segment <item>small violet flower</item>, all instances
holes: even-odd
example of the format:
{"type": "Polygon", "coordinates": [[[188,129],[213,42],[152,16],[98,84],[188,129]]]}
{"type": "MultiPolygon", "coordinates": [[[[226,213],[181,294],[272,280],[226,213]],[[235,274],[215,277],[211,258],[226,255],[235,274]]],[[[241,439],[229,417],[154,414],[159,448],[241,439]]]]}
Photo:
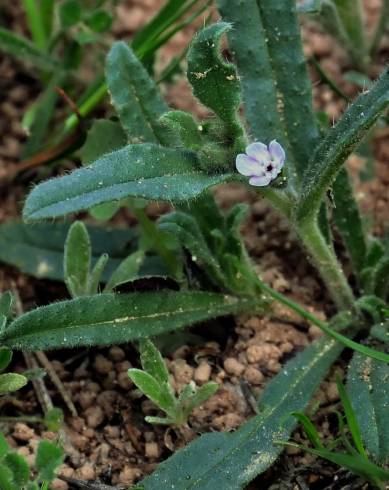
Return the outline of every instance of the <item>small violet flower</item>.
{"type": "Polygon", "coordinates": [[[260,142],[251,143],[246,148],[246,154],[238,154],[236,158],[236,167],[239,173],[250,178],[249,183],[254,186],[267,186],[271,181],[275,179],[280,172],[284,164],[285,158],[285,152],[281,145],[276,140],[272,140],[268,146],[260,142]]]}

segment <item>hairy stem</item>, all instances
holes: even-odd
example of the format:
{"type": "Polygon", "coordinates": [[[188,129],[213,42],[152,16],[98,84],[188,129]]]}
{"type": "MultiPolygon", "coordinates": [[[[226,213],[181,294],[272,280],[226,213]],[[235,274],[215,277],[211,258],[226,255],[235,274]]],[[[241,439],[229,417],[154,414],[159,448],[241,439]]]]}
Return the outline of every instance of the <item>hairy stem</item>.
{"type": "Polygon", "coordinates": [[[316,220],[309,220],[301,223],[297,227],[297,232],[314,265],[318,270],[335,304],[340,311],[347,310],[357,315],[354,296],[341,267],[334,253],[326,242],[318,227],[316,220]]]}

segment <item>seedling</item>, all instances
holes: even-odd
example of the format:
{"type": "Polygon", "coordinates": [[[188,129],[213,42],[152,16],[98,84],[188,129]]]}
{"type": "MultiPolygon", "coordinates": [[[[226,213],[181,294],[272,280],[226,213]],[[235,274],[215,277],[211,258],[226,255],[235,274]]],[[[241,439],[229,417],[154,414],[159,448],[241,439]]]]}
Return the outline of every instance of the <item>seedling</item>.
{"type": "Polygon", "coordinates": [[[152,424],[157,424],[170,425],[180,427],[187,424],[188,419],[193,410],[209,399],[218,390],[218,384],[214,382],[208,382],[197,388],[194,382],[190,382],[185,386],[177,397],[171,384],[168,371],[161,355],[153,343],[149,340],[140,341],[140,355],[142,370],[132,368],[127,371],[130,378],[139,389],[161,410],[166,413],[166,417],[146,416],[145,420],[152,424]]]}
{"type": "Polygon", "coordinates": [[[25,458],[16,452],[11,450],[3,434],[0,433],[0,485],[3,490],[49,490],[50,483],[55,479],[56,471],[63,461],[63,450],[54,443],[44,440],[39,442],[36,455],[33,469],[30,468],[25,458]]]}

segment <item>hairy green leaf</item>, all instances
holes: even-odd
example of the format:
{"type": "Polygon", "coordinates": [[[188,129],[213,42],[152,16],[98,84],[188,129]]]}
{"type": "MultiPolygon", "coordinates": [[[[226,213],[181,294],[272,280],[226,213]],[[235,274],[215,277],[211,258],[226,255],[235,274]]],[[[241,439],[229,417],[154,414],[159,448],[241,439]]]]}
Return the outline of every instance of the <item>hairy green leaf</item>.
{"type": "Polygon", "coordinates": [[[6,464],[1,463],[0,466],[0,488],[3,490],[19,490],[19,489],[13,480],[13,475],[12,470],[5,465],[6,464]]]}
{"type": "Polygon", "coordinates": [[[85,142],[80,151],[83,165],[88,165],[92,163],[104,154],[109,153],[126,145],[127,141],[127,138],[120,124],[114,121],[103,119],[96,119],[93,123],[87,134],[85,142]]]}
{"type": "Polygon", "coordinates": [[[141,362],[143,370],[149,374],[160,383],[169,383],[169,374],[165,363],[159,351],[151,341],[147,339],[141,339],[140,344],[140,354],[141,362]]]}
{"type": "Polygon", "coordinates": [[[169,388],[168,383],[164,382],[162,383],[147,372],[137,369],[128,369],[128,375],[133,382],[155,405],[168,414],[174,414],[175,400],[173,393],[169,388]]]}
{"type": "Polygon", "coordinates": [[[183,401],[185,415],[188,417],[193,410],[195,408],[202,405],[204,403],[212,396],[218,391],[219,385],[215,382],[211,381],[206,383],[200,387],[196,389],[194,393],[183,401]]]}
{"type": "Polygon", "coordinates": [[[201,135],[198,128],[198,125],[191,114],[181,111],[175,110],[177,111],[169,111],[160,118],[161,125],[165,126],[172,132],[176,132],[180,141],[182,147],[195,150],[201,147],[202,143],[201,135]]]}
{"type": "Polygon", "coordinates": [[[211,490],[219,487],[225,490],[236,490],[242,488],[257,475],[269,467],[275,460],[282,450],[282,446],[277,442],[287,438],[296,424],[292,417],[287,417],[291,412],[304,410],[315,390],[342,349],[336,342],[323,339],[316,342],[286,364],[285,368],[269,383],[262,396],[259,403],[261,414],[253,418],[234,433],[214,433],[203,435],[160,465],[154,473],[143,480],[140,485],[146,490],[150,490],[173,487],[177,490],[192,489],[211,490]]]}
{"type": "Polygon", "coordinates": [[[91,263],[91,244],[88,232],[84,223],[80,221],[76,221],[71,226],[65,243],[64,258],[64,278],[69,291],[74,296],[78,296],[87,294],[89,274],[91,263]]]}
{"type": "Polygon", "coordinates": [[[123,127],[127,133],[130,142],[135,143],[143,142],[162,143],[166,141],[166,133],[158,121],[161,115],[168,111],[168,107],[160,96],[158,89],[145,68],[136,56],[132,49],[124,42],[117,42],[112,47],[108,56],[106,70],[107,82],[112,101],[119,116],[123,127]]]}
{"type": "Polygon", "coordinates": [[[112,292],[114,288],[118,286],[127,282],[132,281],[138,277],[138,274],[143,261],[145,257],[144,251],[140,250],[135,252],[122,261],[117,268],[112,274],[105,287],[104,292],[112,292]]]}
{"type": "Polygon", "coordinates": [[[13,474],[13,481],[18,488],[24,488],[28,481],[30,472],[29,467],[26,461],[23,457],[18,454],[14,452],[9,452],[5,457],[3,461],[12,472],[13,474]]]}
{"type": "Polygon", "coordinates": [[[10,363],[12,359],[12,351],[8,348],[4,346],[0,346],[0,371],[2,371],[7,368],[7,367],[10,363]]]}
{"type": "Polygon", "coordinates": [[[6,373],[4,374],[0,374],[0,394],[3,394],[19,390],[20,389],[27,384],[27,379],[25,376],[15,373],[6,373]]]}
{"type": "Polygon", "coordinates": [[[300,30],[297,18],[295,0],[260,0],[245,0],[238,2],[232,2],[228,0],[218,0],[218,6],[224,20],[231,22],[233,27],[228,34],[229,44],[237,64],[242,87],[245,113],[253,138],[267,144],[275,138],[286,148],[286,169],[289,181],[294,182],[296,170],[301,176],[318,138],[318,132],[312,106],[311,86],[307,74],[300,38],[300,30]]]}
{"type": "MultiPolygon", "coordinates": [[[[29,225],[13,221],[0,225],[0,261],[18,267],[21,271],[39,278],[46,278],[58,280],[63,280],[63,249],[67,234],[69,230],[69,225],[64,223],[46,223],[29,225]]],[[[96,263],[101,254],[108,253],[110,257],[102,279],[106,281],[119,264],[132,250],[131,244],[136,237],[132,230],[118,229],[107,229],[88,225],[87,229],[91,239],[93,256],[92,265],[96,263]]]]}
{"type": "Polygon", "coordinates": [[[253,299],[241,298],[214,293],[192,292],[147,292],[117,295],[113,294],[104,294],[60,302],[39,308],[24,314],[11,323],[1,338],[2,343],[12,348],[31,350],[48,349],[86,345],[106,345],[131,341],[175,330],[197,322],[242,311],[256,310],[256,303],[253,299]]]}
{"type": "Polygon", "coordinates": [[[332,211],[335,224],[340,233],[350,257],[355,273],[359,278],[365,262],[367,249],[366,240],[362,222],[357,203],[355,199],[353,189],[346,169],[342,168],[335,180],[333,187],[334,206],[332,211]]]}
{"type": "Polygon", "coordinates": [[[55,475],[57,468],[62,464],[64,456],[63,450],[56,445],[46,440],[43,440],[39,442],[35,463],[35,465],[41,479],[51,482],[55,475]]]}
{"type": "Polygon", "coordinates": [[[0,294],[0,314],[5,315],[3,316],[9,317],[12,313],[13,295],[11,291],[6,291],[0,294]]]}
{"type": "Polygon", "coordinates": [[[224,22],[219,22],[208,27],[200,31],[194,39],[188,53],[188,78],[193,88],[194,95],[206,106],[212,109],[227,125],[232,126],[236,125],[236,112],[239,106],[240,100],[240,85],[234,65],[223,60],[219,53],[220,48],[219,46],[222,35],[231,29],[231,25],[224,22]]]}
{"type": "Polygon", "coordinates": [[[47,181],[35,187],[28,197],[24,209],[24,217],[26,221],[36,221],[42,219],[56,217],[88,209],[96,205],[129,197],[140,197],[152,200],[183,201],[196,197],[211,186],[233,179],[232,174],[208,175],[199,171],[199,165],[196,155],[192,152],[175,149],[170,149],[150,144],[127,145],[128,146],[104,156],[88,167],[78,169],[68,175],[47,181]]]}
{"type": "Polygon", "coordinates": [[[349,367],[347,381],[347,389],[363,439],[366,448],[374,458],[376,460],[381,463],[387,463],[389,456],[389,413],[388,409],[389,389],[389,365],[369,358],[355,352],[349,367]]]}
{"type": "Polygon", "coordinates": [[[359,144],[362,139],[385,109],[389,103],[389,70],[388,68],[369,91],[361,94],[347,110],[338,123],[330,129],[324,138],[317,147],[304,174],[303,185],[303,193],[300,198],[298,209],[298,218],[302,221],[307,221],[317,214],[324,195],[333,182],[345,161],[350,154],[359,144]]]}

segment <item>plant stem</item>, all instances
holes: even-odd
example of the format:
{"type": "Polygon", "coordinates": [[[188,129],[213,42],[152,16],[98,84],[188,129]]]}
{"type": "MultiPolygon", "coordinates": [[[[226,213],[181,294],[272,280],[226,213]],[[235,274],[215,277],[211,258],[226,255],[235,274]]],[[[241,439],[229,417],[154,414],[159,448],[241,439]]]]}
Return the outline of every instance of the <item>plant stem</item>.
{"type": "Polygon", "coordinates": [[[297,228],[297,232],[311,258],[313,263],[318,270],[335,304],[340,311],[347,310],[357,316],[357,309],[355,305],[355,298],[342,269],[334,253],[328,245],[320,231],[316,219],[306,221],[298,224],[297,228]]]}
{"type": "Polygon", "coordinates": [[[181,276],[181,271],[174,253],[166,246],[154,222],[149,219],[144,209],[135,206],[131,206],[131,210],[135,215],[142,230],[145,235],[152,243],[152,247],[155,251],[163,260],[173,277],[178,278],[181,276]]]}
{"type": "Polygon", "coordinates": [[[20,415],[22,416],[0,416],[0,423],[13,423],[17,422],[36,423],[43,423],[44,421],[45,420],[41,417],[35,416],[26,416],[20,415]]]}
{"type": "MultiPolygon", "coordinates": [[[[264,283],[257,277],[257,283],[262,292],[266,293],[271,297],[283,304],[301,316],[320,328],[325,334],[341,343],[347,347],[379,361],[389,363],[389,355],[358,343],[348,337],[341,334],[327,325],[327,324],[321,321],[298,304],[283,295],[264,283]]],[[[352,337],[359,331],[363,324],[360,322],[355,322],[352,326],[352,337]]],[[[353,318],[350,312],[350,320],[353,318]]]]}

